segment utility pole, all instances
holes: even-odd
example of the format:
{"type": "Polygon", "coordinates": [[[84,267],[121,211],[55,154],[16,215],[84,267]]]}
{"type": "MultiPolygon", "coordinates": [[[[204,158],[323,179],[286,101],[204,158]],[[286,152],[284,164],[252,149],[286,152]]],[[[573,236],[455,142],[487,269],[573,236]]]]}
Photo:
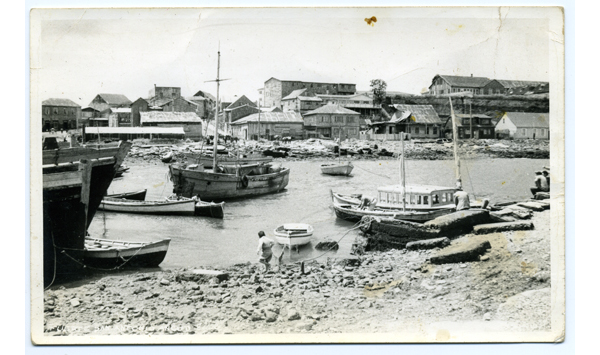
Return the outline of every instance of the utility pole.
{"type": "Polygon", "coordinates": [[[472,106],[471,102],[469,102],[470,110],[470,138],[473,139],[473,130],[472,123],[473,125],[472,118],[473,118],[472,115],[472,106]]]}
{"type": "Polygon", "coordinates": [[[260,117],[261,111],[260,106],[260,102],[259,100],[258,110],[259,108],[258,117],[258,137],[257,141],[260,141],[261,136],[260,125],[260,117]]]}

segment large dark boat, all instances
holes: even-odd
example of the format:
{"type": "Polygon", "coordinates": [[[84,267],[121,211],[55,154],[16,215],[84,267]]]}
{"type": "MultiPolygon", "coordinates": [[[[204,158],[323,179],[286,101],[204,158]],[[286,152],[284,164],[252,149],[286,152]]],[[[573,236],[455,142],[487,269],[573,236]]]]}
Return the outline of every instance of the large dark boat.
{"type": "Polygon", "coordinates": [[[83,256],[85,249],[85,240],[88,228],[108,188],[131,146],[130,142],[121,142],[116,145],[93,147],[78,147],[43,150],[42,170],[43,174],[43,244],[44,286],[50,284],[56,280],[66,280],[79,273],[83,267],[83,256]]]}

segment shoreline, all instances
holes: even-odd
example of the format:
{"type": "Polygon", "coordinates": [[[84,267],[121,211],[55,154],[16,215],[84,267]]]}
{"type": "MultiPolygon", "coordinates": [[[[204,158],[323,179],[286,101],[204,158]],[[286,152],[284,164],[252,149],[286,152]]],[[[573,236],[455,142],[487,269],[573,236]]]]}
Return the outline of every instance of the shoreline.
{"type": "MultiPolygon", "coordinates": [[[[225,273],[217,275],[191,268],[104,275],[95,281],[80,280],[67,287],[58,285],[44,292],[44,331],[46,335],[183,334],[314,333],[389,332],[404,329],[409,332],[416,321],[421,324],[477,322],[503,330],[549,330],[550,294],[550,212],[546,210],[533,215],[534,230],[497,233],[480,235],[466,234],[453,239],[452,244],[473,240],[488,240],[492,247],[484,261],[436,265],[427,262],[439,249],[412,251],[406,249],[368,252],[361,256],[338,259],[327,256],[305,264],[304,275],[298,263],[284,265],[280,271],[263,274],[257,271],[258,262],[233,265],[219,270],[225,273]]],[[[199,265],[204,270],[214,268],[199,265]]]]}

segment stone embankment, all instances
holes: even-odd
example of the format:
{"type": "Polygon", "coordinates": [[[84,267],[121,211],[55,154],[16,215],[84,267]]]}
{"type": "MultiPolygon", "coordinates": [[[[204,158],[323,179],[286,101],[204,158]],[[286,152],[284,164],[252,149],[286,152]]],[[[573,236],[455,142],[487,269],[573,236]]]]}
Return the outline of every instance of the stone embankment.
{"type": "Polygon", "coordinates": [[[263,274],[256,263],[241,264],[219,271],[205,271],[208,267],[112,275],[80,285],[55,286],[44,293],[44,328],[47,335],[122,334],[161,334],[334,333],[355,333],[413,331],[424,324],[436,322],[489,322],[501,330],[512,331],[548,330],[550,325],[550,303],[548,290],[550,286],[550,211],[534,213],[531,219],[536,229],[486,234],[466,234],[453,239],[449,247],[444,241],[430,249],[395,249],[371,252],[345,259],[334,259],[334,252],[304,265],[294,264],[275,266],[274,271],[263,274]],[[484,254],[475,261],[439,264],[431,263],[432,258],[443,254],[443,248],[458,248],[463,244],[476,244],[485,246],[484,254]]]}
{"type": "MultiPolygon", "coordinates": [[[[228,150],[230,155],[264,154],[263,152],[277,152],[286,156],[274,159],[283,161],[294,160],[330,160],[338,157],[338,148],[344,157],[348,157],[352,160],[359,160],[396,159],[401,149],[399,141],[380,141],[346,140],[339,146],[335,141],[318,139],[303,140],[286,142],[272,141],[240,141],[233,143],[226,143],[223,147],[228,150]]],[[[544,140],[485,140],[467,140],[459,142],[459,156],[464,159],[472,159],[489,157],[498,158],[516,158],[549,159],[549,142],[544,140]]],[[[173,153],[173,161],[185,161],[189,153],[212,152],[212,145],[189,141],[170,141],[162,142],[158,141],[136,140],[128,155],[128,159],[150,161],[158,161],[167,154],[173,153]]],[[[453,159],[453,144],[445,140],[433,141],[416,141],[406,141],[405,148],[406,159],[423,160],[436,160],[453,159]]]]}

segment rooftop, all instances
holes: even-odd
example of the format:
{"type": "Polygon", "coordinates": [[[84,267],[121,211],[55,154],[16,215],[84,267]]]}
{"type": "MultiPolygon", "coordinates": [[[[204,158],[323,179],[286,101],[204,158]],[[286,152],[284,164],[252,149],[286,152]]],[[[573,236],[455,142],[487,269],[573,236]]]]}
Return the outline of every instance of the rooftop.
{"type": "Polygon", "coordinates": [[[110,105],[128,105],[132,103],[125,95],[119,94],[114,94],[101,93],[97,95],[101,97],[110,105]]]}
{"type": "Polygon", "coordinates": [[[76,107],[81,107],[81,106],[69,99],[59,98],[51,98],[44,100],[41,105],[53,106],[57,106],[76,107]]]}
{"type": "Polygon", "coordinates": [[[360,115],[360,113],[347,109],[343,107],[338,104],[328,104],[313,110],[305,113],[304,116],[306,116],[316,114],[345,114],[360,115]]]}
{"type": "Polygon", "coordinates": [[[141,124],[148,123],[162,123],[166,122],[187,123],[201,123],[202,121],[196,113],[192,112],[175,112],[153,111],[146,112],[140,112],[141,120],[141,124]]]}
{"type": "Polygon", "coordinates": [[[393,115],[389,122],[394,123],[398,123],[407,119],[409,119],[416,123],[431,124],[441,124],[443,123],[435,110],[432,105],[406,105],[396,104],[392,106],[397,110],[393,115]]]}
{"type": "MultiPolygon", "coordinates": [[[[275,122],[280,123],[302,123],[303,121],[302,116],[296,112],[289,111],[287,112],[264,112],[260,113],[260,122],[263,123],[275,122]]],[[[232,123],[232,125],[236,125],[251,122],[258,122],[259,118],[259,114],[255,113],[247,116],[243,118],[232,123]]]]}
{"type": "Polygon", "coordinates": [[[506,112],[504,117],[508,117],[518,128],[549,128],[549,113],[534,113],[512,112],[506,112]]]}
{"type": "Polygon", "coordinates": [[[453,86],[464,87],[478,88],[482,87],[490,81],[490,79],[486,77],[461,76],[441,75],[437,75],[432,79],[432,83],[436,77],[439,77],[446,81],[449,85],[453,86]]]}

